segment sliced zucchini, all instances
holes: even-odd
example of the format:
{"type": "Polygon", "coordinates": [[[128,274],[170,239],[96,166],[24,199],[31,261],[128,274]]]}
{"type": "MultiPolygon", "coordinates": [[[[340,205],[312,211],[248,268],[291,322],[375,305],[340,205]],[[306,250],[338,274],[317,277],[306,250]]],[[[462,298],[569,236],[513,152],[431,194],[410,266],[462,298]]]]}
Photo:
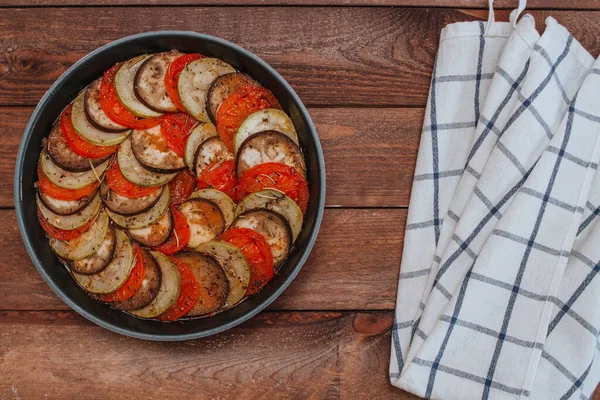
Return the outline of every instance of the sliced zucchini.
{"type": "Polygon", "coordinates": [[[98,273],[90,275],[82,274],[72,271],[73,278],[87,291],[94,294],[106,294],[111,293],[119,289],[125,282],[129,276],[133,267],[133,263],[134,259],[131,241],[123,231],[116,229],[116,245],[115,252],[111,261],[103,270],[98,273]]]}
{"type": "Polygon", "coordinates": [[[99,272],[105,268],[109,264],[112,259],[116,245],[116,238],[115,229],[108,223],[108,228],[103,241],[98,250],[92,254],[80,260],[74,260],[69,263],[70,266],[73,271],[83,274],[94,274],[99,272]]]}
{"type": "Polygon", "coordinates": [[[67,260],[81,260],[97,252],[101,247],[104,241],[107,232],[109,228],[109,221],[108,216],[104,211],[97,215],[95,220],[88,229],[76,238],[66,241],[59,240],[49,236],[49,244],[57,255],[67,260]]]}
{"type": "Polygon", "coordinates": [[[265,163],[272,162],[284,164],[294,168],[304,177],[306,177],[306,165],[300,148],[287,136],[279,132],[273,131],[265,131],[251,135],[243,142],[239,149],[236,160],[237,164],[236,168],[238,180],[251,168],[257,165],[265,163]]]}
{"type": "Polygon", "coordinates": [[[208,200],[200,198],[194,198],[186,201],[179,205],[178,209],[185,217],[190,229],[190,238],[187,247],[194,248],[203,243],[214,239],[223,232],[225,223],[223,215],[219,207],[214,203],[208,200]]]}
{"type": "Polygon", "coordinates": [[[211,137],[215,137],[219,134],[217,134],[216,126],[208,122],[198,124],[192,131],[191,131],[186,143],[185,152],[185,161],[189,169],[193,172],[195,171],[195,157],[197,149],[200,145],[204,141],[211,137]]]}
{"type": "Polygon", "coordinates": [[[185,160],[172,150],[168,146],[166,141],[161,133],[161,126],[159,125],[146,130],[133,130],[131,137],[131,144],[134,155],[141,164],[148,169],[154,171],[161,173],[167,173],[176,172],[186,167],[185,160]]]}
{"type": "Polygon", "coordinates": [[[231,226],[234,227],[253,229],[262,235],[270,246],[272,251],[275,268],[279,267],[286,257],[291,247],[292,241],[292,236],[290,227],[287,221],[279,214],[273,211],[265,209],[253,209],[239,215],[231,226]]]}
{"type": "Polygon", "coordinates": [[[215,189],[209,188],[207,189],[202,189],[195,192],[190,196],[190,199],[195,198],[200,198],[208,200],[217,205],[223,214],[225,225],[226,230],[235,218],[236,206],[235,202],[225,193],[215,189]]]}
{"type": "Polygon", "coordinates": [[[73,127],[78,135],[87,142],[100,146],[109,146],[116,145],[123,142],[128,136],[131,131],[127,130],[122,132],[112,132],[101,130],[91,124],[85,113],[84,100],[85,92],[81,92],[73,103],[71,119],[72,121],[73,127]]]}
{"type": "Polygon", "coordinates": [[[168,209],[170,197],[169,187],[165,185],[158,200],[148,211],[138,214],[130,216],[124,216],[108,210],[107,211],[112,220],[118,225],[124,228],[130,229],[141,228],[148,226],[156,222],[165,214],[168,209]]]}
{"type": "Polygon", "coordinates": [[[219,163],[225,161],[234,160],[233,154],[219,137],[210,137],[198,146],[195,157],[195,168],[194,170],[197,176],[209,165],[213,163],[219,163]]]}
{"type": "Polygon", "coordinates": [[[97,192],[95,191],[79,199],[75,200],[65,200],[57,199],[53,198],[44,192],[40,190],[38,190],[39,197],[42,202],[49,210],[58,215],[64,216],[76,213],[81,210],[89,204],[94,198],[97,192]]]}
{"type": "Polygon", "coordinates": [[[99,99],[99,90],[102,79],[102,76],[93,81],[86,89],[84,99],[84,111],[90,122],[98,129],[113,132],[122,132],[128,130],[128,128],[113,121],[107,116],[101,107],[99,99]]]}
{"type": "Polygon", "coordinates": [[[103,201],[106,207],[113,212],[125,216],[136,215],[144,212],[150,209],[159,199],[163,189],[158,189],[148,195],[137,198],[128,198],[120,195],[111,190],[104,180],[100,187],[100,193],[103,201]]]}
{"type": "Polygon", "coordinates": [[[176,255],[175,258],[184,262],[194,276],[198,285],[199,296],[195,304],[185,316],[192,317],[204,315],[216,312],[224,306],[229,293],[229,281],[224,271],[219,264],[213,257],[193,251],[187,251],[176,255]]]}
{"type": "Polygon", "coordinates": [[[145,106],[154,111],[161,113],[170,113],[179,111],[177,107],[170,98],[165,87],[165,78],[167,70],[172,61],[179,57],[181,54],[175,50],[170,52],[164,52],[155,54],[143,61],[135,76],[134,83],[134,89],[137,99],[141,101],[145,106]]]}
{"type": "Polygon", "coordinates": [[[229,283],[229,292],[225,303],[225,307],[230,307],[236,304],[245,296],[250,278],[250,268],[242,252],[236,247],[228,243],[219,241],[211,241],[202,244],[194,249],[199,252],[211,256],[218,262],[225,272],[229,283]]]}
{"type": "Polygon", "coordinates": [[[245,197],[239,204],[236,210],[236,217],[249,210],[258,209],[266,209],[274,211],[284,217],[287,221],[290,227],[292,234],[292,242],[295,242],[302,228],[303,220],[303,215],[297,203],[280,191],[272,189],[267,189],[253,193],[245,197]]]}
{"type": "Polygon", "coordinates": [[[121,104],[132,113],[138,117],[143,118],[150,118],[159,117],[163,114],[150,109],[139,100],[134,90],[134,83],[137,72],[146,59],[152,56],[149,55],[143,55],[132,59],[122,64],[116,72],[114,83],[117,96],[121,104]]]}
{"type": "Polygon", "coordinates": [[[177,175],[176,173],[167,174],[159,173],[146,169],[137,159],[133,153],[130,139],[127,140],[120,145],[117,154],[117,158],[121,172],[127,180],[136,185],[142,187],[153,187],[165,185],[177,175]]]}
{"type": "Polygon", "coordinates": [[[109,303],[114,308],[127,311],[141,308],[146,306],[152,302],[156,297],[161,286],[162,277],[160,269],[155,259],[150,254],[147,250],[141,249],[144,265],[144,278],[140,287],[130,299],[109,303]]]}
{"type": "Polygon", "coordinates": [[[130,229],[128,230],[129,236],[144,246],[154,247],[158,246],[165,242],[169,237],[174,228],[174,224],[171,212],[168,210],[159,220],[154,223],[142,228],[130,229]]]}
{"type": "Polygon", "coordinates": [[[215,58],[203,58],[188,64],[180,74],[178,81],[178,92],[183,105],[187,112],[200,121],[206,122],[210,121],[207,109],[207,98],[208,90],[213,81],[220,76],[236,71],[233,67],[219,59],[215,58]]]}
{"type": "Polygon", "coordinates": [[[55,124],[52,129],[48,137],[45,148],[48,154],[56,165],[65,170],[71,172],[78,172],[89,171],[92,167],[92,165],[97,166],[106,161],[107,157],[96,159],[92,159],[80,156],[71,150],[67,143],[59,124],[55,124]]]}
{"type": "Polygon", "coordinates": [[[207,102],[207,108],[210,119],[216,124],[216,121],[218,110],[223,101],[230,95],[242,87],[253,86],[260,86],[256,81],[244,73],[238,72],[233,72],[221,76],[214,80],[208,89],[207,102]]]}
{"type": "Polygon", "coordinates": [[[165,312],[175,304],[180,294],[180,276],[177,266],[167,257],[161,253],[157,252],[150,252],[157,262],[161,272],[161,284],[157,295],[149,304],[142,308],[135,310],[129,312],[132,314],[144,318],[151,318],[156,317],[165,312]]]}
{"type": "Polygon", "coordinates": [[[97,193],[91,202],[85,207],[76,213],[68,215],[59,215],[52,212],[44,205],[39,196],[37,198],[37,205],[43,217],[52,225],[60,229],[67,230],[73,230],[81,227],[85,225],[95,217],[100,211],[102,207],[102,202],[99,195],[97,193]]]}
{"type": "Polygon", "coordinates": [[[82,172],[72,172],[64,170],[54,163],[48,154],[45,149],[43,149],[40,156],[40,164],[43,172],[51,182],[60,187],[66,189],[80,189],[96,182],[101,181],[103,173],[106,171],[110,163],[110,159],[105,161],[97,167],[91,168],[90,170],[82,172]]]}
{"type": "Polygon", "coordinates": [[[266,109],[255,112],[246,118],[239,127],[233,139],[234,153],[236,154],[244,141],[249,137],[254,134],[265,131],[277,131],[287,136],[299,147],[299,142],[296,130],[292,121],[284,111],[277,109],[266,109]]]}

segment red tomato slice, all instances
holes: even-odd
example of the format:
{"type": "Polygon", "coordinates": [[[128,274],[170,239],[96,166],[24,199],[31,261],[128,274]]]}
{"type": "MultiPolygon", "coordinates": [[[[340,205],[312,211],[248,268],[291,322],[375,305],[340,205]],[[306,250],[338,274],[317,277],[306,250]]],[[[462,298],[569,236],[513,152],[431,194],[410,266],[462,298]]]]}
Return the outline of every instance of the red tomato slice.
{"type": "Polygon", "coordinates": [[[216,123],[218,134],[227,147],[233,151],[233,137],[242,122],[251,114],[257,111],[269,108],[281,109],[280,104],[274,96],[268,89],[257,86],[244,87],[239,89],[224,100],[217,113],[216,123]]]}
{"type": "Polygon", "coordinates": [[[228,161],[216,162],[205,167],[198,177],[198,189],[211,188],[219,190],[225,193],[230,197],[235,199],[237,185],[238,183],[235,171],[235,163],[232,159],[228,161]]]}
{"type": "Polygon", "coordinates": [[[290,166],[278,163],[264,163],[256,166],[247,171],[242,178],[239,184],[237,192],[237,199],[241,200],[249,194],[268,188],[280,190],[297,203],[304,214],[308,204],[309,193],[307,183],[300,173],[290,166]]]}
{"type": "Polygon", "coordinates": [[[142,251],[138,245],[134,244],[134,251],[135,263],[126,282],[116,291],[108,294],[98,296],[98,300],[105,302],[113,302],[126,300],[132,297],[138,290],[141,286],[145,276],[145,269],[142,251]]]}
{"type": "Polygon", "coordinates": [[[196,179],[193,173],[189,169],[185,169],[178,173],[176,177],[168,183],[171,195],[170,204],[177,205],[187,200],[194,191],[196,187],[196,179]]]}
{"type": "Polygon", "coordinates": [[[239,248],[245,257],[249,264],[251,269],[251,275],[247,295],[251,295],[256,293],[262,289],[274,276],[273,259],[271,248],[262,235],[252,229],[244,228],[231,228],[221,235],[220,239],[233,245],[239,248]]]}
{"type": "Polygon", "coordinates": [[[193,274],[187,265],[182,261],[172,257],[169,257],[172,262],[177,265],[180,275],[180,294],[175,304],[164,313],[158,317],[159,320],[164,321],[175,321],[189,312],[195,305],[199,295],[199,286],[193,274]]]}
{"type": "Polygon", "coordinates": [[[178,93],[178,83],[179,75],[188,64],[192,62],[205,57],[205,56],[195,53],[190,54],[185,54],[172,61],[168,68],[164,80],[166,91],[170,98],[180,110],[185,111],[178,93]]]}
{"type": "Polygon", "coordinates": [[[118,162],[114,162],[107,171],[105,179],[107,184],[114,193],[129,198],[137,198],[149,195],[161,189],[161,187],[154,187],[146,188],[140,187],[128,181],[122,174],[118,162]]]}
{"type": "Polygon", "coordinates": [[[58,228],[54,226],[48,221],[44,217],[38,207],[37,212],[37,216],[41,226],[46,233],[52,237],[64,241],[74,239],[78,237],[88,229],[94,221],[96,218],[92,218],[88,223],[81,227],[73,230],[65,230],[58,228]]]}
{"type": "Polygon", "coordinates": [[[168,147],[180,156],[185,157],[185,150],[187,139],[191,130],[198,122],[188,114],[182,113],[178,113],[176,114],[170,114],[163,117],[163,121],[161,123],[161,132],[167,143],[168,147]]]}
{"type": "Polygon", "coordinates": [[[174,227],[173,232],[169,238],[162,244],[154,248],[154,250],[159,251],[167,255],[171,255],[184,248],[188,244],[191,234],[189,226],[184,216],[175,206],[171,205],[170,207],[174,221],[174,227]]]}
{"type": "Polygon", "coordinates": [[[38,163],[37,173],[38,175],[38,183],[37,181],[38,188],[49,196],[56,199],[63,200],[78,200],[88,195],[96,190],[100,182],[95,182],[80,189],[76,189],[74,190],[62,188],[56,185],[49,180],[38,163]]]}
{"type": "Polygon", "coordinates": [[[73,152],[83,157],[94,158],[101,158],[106,157],[113,153],[117,150],[117,146],[98,146],[87,142],[79,136],[73,127],[71,118],[72,112],[72,106],[70,103],[64,110],[60,118],[60,129],[68,145],[73,152]]]}
{"type": "Polygon", "coordinates": [[[153,118],[140,118],[136,116],[128,110],[119,102],[114,85],[115,74],[122,63],[118,63],[105,72],[99,88],[99,100],[102,109],[110,119],[117,123],[132,129],[147,129],[159,125],[162,119],[161,117],[153,118]]]}

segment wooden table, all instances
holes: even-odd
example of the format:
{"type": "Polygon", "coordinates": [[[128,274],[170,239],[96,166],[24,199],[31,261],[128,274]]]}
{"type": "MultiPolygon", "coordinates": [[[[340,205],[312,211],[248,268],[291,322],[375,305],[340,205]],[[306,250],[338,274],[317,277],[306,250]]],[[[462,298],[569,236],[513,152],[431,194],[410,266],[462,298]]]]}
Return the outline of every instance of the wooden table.
{"type": "MultiPolygon", "coordinates": [[[[408,201],[430,75],[441,28],[448,23],[486,18],[487,0],[343,0],[338,3],[331,0],[88,0],[0,0],[0,253],[0,398],[8,398],[197,398],[345,398],[414,398],[390,386],[387,375],[390,346],[390,334],[408,201]],[[237,43],[264,58],[286,78],[307,105],[318,130],[325,154],[327,174],[327,210],[313,254],[293,284],[268,310],[231,331],[205,339],[181,343],[156,343],[127,338],[97,327],[66,307],[42,280],[29,260],[20,238],[13,208],[13,168],[22,132],[34,106],[56,78],[75,61],[97,47],[121,37],[140,32],[164,29],[192,30],[215,35],[237,43]]],[[[596,57],[600,50],[600,0],[530,0],[530,8],[541,30],[546,16],[553,15],[596,57]]],[[[516,0],[500,0],[496,19],[505,21],[516,0]]]]}

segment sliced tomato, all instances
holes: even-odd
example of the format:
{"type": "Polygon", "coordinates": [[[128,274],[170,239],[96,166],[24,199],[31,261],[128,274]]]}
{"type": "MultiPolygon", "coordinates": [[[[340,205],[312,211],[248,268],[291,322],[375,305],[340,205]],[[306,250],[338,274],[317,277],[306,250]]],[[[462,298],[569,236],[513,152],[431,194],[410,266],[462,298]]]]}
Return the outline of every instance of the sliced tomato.
{"type": "Polygon", "coordinates": [[[237,180],[237,176],[235,172],[235,162],[232,160],[217,162],[208,165],[200,174],[198,178],[198,189],[211,188],[219,190],[225,193],[231,198],[235,198],[238,181],[237,180]]]}
{"type": "Polygon", "coordinates": [[[44,231],[49,235],[54,238],[65,241],[74,239],[78,237],[86,231],[91,225],[94,222],[95,218],[92,218],[88,223],[81,227],[73,230],[65,230],[58,228],[54,226],[48,221],[44,217],[38,207],[37,212],[37,216],[41,226],[44,231]]]}
{"type": "Polygon", "coordinates": [[[195,305],[199,295],[199,285],[189,267],[182,261],[173,257],[169,257],[172,262],[177,265],[180,275],[180,294],[175,304],[164,313],[158,317],[159,320],[164,321],[175,321],[189,312],[195,305]]]}
{"type": "Polygon", "coordinates": [[[247,295],[251,295],[256,293],[262,289],[266,283],[272,279],[274,275],[274,264],[272,252],[270,247],[263,236],[255,230],[247,228],[231,228],[221,235],[220,239],[233,245],[240,249],[250,266],[251,274],[249,285],[247,291],[247,295]]]}
{"type": "Polygon", "coordinates": [[[162,244],[153,249],[167,255],[171,255],[182,249],[188,244],[191,234],[190,229],[185,217],[175,206],[171,205],[170,207],[174,222],[174,227],[171,236],[162,244]]]}
{"type": "Polygon", "coordinates": [[[127,180],[123,175],[120,169],[118,162],[114,162],[107,171],[105,181],[112,191],[121,196],[129,198],[137,198],[147,196],[161,189],[161,186],[155,187],[144,188],[136,185],[127,180]]]}
{"type": "Polygon", "coordinates": [[[194,175],[189,169],[185,169],[178,173],[176,177],[168,183],[170,191],[171,196],[170,201],[171,204],[177,205],[187,200],[194,191],[197,183],[194,175]]]}
{"type": "Polygon", "coordinates": [[[255,86],[244,87],[239,89],[224,100],[217,113],[216,123],[218,134],[227,147],[233,151],[233,137],[242,122],[251,114],[257,111],[269,108],[281,109],[279,102],[269,90],[263,87],[255,86]]]}
{"type": "Polygon", "coordinates": [[[100,182],[95,182],[80,189],[68,189],[62,188],[56,185],[49,180],[41,168],[42,167],[38,164],[37,172],[38,176],[38,180],[37,184],[39,189],[49,196],[56,199],[63,200],[78,200],[88,195],[96,190],[100,182]]]}
{"type": "Polygon", "coordinates": [[[134,251],[135,263],[126,282],[116,291],[108,294],[98,296],[98,300],[105,302],[113,302],[126,300],[132,297],[138,291],[141,286],[145,276],[145,269],[143,256],[141,248],[136,244],[134,244],[134,251]]]}
{"type": "Polygon", "coordinates": [[[182,157],[185,157],[185,150],[187,139],[193,127],[197,124],[197,120],[196,120],[188,114],[184,113],[173,114],[165,115],[161,124],[161,132],[166,141],[169,148],[182,157]]]}
{"type": "Polygon", "coordinates": [[[239,184],[237,192],[237,199],[239,201],[249,194],[268,188],[276,189],[284,193],[298,204],[303,213],[305,212],[308,204],[309,192],[307,183],[300,173],[292,167],[278,163],[264,163],[256,166],[247,171],[242,178],[239,184]]]}
{"type": "Polygon", "coordinates": [[[140,118],[136,116],[128,110],[119,102],[114,83],[115,74],[119,68],[123,63],[118,63],[105,72],[99,88],[99,99],[101,107],[105,114],[112,120],[117,123],[132,129],[148,129],[158,125],[162,122],[162,117],[152,118],[140,118]]]}
{"type": "Polygon", "coordinates": [[[164,80],[166,91],[170,98],[180,110],[185,111],[178,93],[178,83],[179,75],[188,64],[192,62],[205,57],[203,55],[196,53],[185,54],[172,61],[168,68],[164,80]]]}
{"type": "Polygon", "coordinates": [[[87,142],[78,135],[73,126],[71,117],[72,113],[72,104],[69,104],[64,110],[60,118],[60,129],[69,147],[75,153],[83,157],[94,158],[101,158],[106,157],[112,154],[117,150],[117,146],[98,146],[87,142]]]}

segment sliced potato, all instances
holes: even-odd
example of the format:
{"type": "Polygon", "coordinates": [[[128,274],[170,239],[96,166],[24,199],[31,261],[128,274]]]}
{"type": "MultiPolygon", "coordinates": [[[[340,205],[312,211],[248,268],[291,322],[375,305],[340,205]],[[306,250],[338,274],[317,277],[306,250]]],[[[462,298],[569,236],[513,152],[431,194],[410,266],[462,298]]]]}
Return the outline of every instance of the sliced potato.
{"type": "Polygon", "coordinates": [[[201,143],[211,137],[215,137],[219,134],[217,134],[216,126],[208,122],[198,124],[192,131],[191,131],[186,143],[185,152],[185,161],[189,169],[195,172],[195,158],[197,150],[201,143]]]}
{"type": "Polygon", "coordinates": [[[115,75],[114,83],[117,96],[122,105],[132,113],[138,117],[143,118],[148,118],[159,117],[163,114],[150,109],[139,100],[134,90],[134,83],[137,72],[146,59],[150,58],[150,55],[142,55],[129,60],[120,66],[115,75]]]}
{"type": "Polygon", "coordinates": [[[78,237],[67,241],[62,241],[49,236],[50,245],[56,254],[65,259],[70,260],[81,260],[93,254],[99,250],[103,243],[109,226],[109,221],[108,216],[105,212],[101,212],[96,218],[89,228],[78,237]]]}
{"type": "Polygon", "coordinates": [[[187,247],[194,248],[200,244],[214,239],[223,232],[225,223],[223,215],[219,207],[214,203],[208,200],[201,198],[193,198],[184,202],[177,207],[180,212],[184,215],[190,229],[190,238],[187,247]]]}
{"type": "Polygon", "coordinates": [[[68,145],[59,124],[57,122],[53,127],[48,137],[45,148],[48,154],[56,165],[67,171],[74,172],[78,172],[89,171],[93,166],[97,166],[106,161],[107,157],[96,159],[92,159],[78,155],[68,145]]]}
{"type": "Polygon", "coordinates": [[[147,211],[140,214],[125,216],[115,213],[107,209],[107,211],[112,220],[121,227],[130,229],[141,228],[151,225],[157,221],[167,212],[169,204],[170,196],[169,187],[165,185],[157,202],[147,211]]]}
{"type": "Polygon", "coordinates": [[[86,207],[94,198],[97,192],[95,191],[79,199],[75,200],[66,200],[56,199],[50,196],[44,192],[40,190],[38,190],[39,197],[42,202],[49,210],[58,215],[64,216],[69,215],[76,213],[86,207]]]}
{"type": "Polygon", "coordinates": [[[39,196],[37,198],[37,205],[42,215],[49,223],[57,228],[65,230],[73,230],[81,227],[85,225],[95,217],[98,215],[102,208],[102,202],[98,193],[91,202],[85,207],[76,213],[68,215],[59,215],[52,212],[44,205],[39,196]]]}
{"type": "Polygon", "coordinates": [[[216,124],[217,113],[220,106],[227,97],[239,89],[248,86],[260,86],[260,84],[246,74],[239,72],[233,72],[221,76],[214,80],[208,89],[207,102],[207,108],[210,119],[216,124]]]}
{"type": "Polygon", "coordinates": [[[139,162],[133,153],[130,139],[127,140],[120,145],[117,154],[117,158],[121,172],[126,179],[137,186],[144,187],[153,187],[165,185],[174,178],[178,174],[174,173],[167,174],[154,172],[147,169],[139,162]]]}
{"type": "Polygon", "coordinates": [[[159,252],[150,252],[157,262],[161,272],[161,285],[158,293],[151,303],[144,307],[139,309],[130,311],[131,314],[144,318],[154,318],[165,312],[175,304],[180,294],[180,275],[177,266],[166,256],[159,252]]]}
{"type": "Polygon", "coordinates": [[[156,222],[145,227],[128,230],[129,236],[144,246],[153,247],[158,246],[165,242],[169,237],[174,227],[174,222],[171,213],[169,210],[156,222]]]}
{"type": "Polygon", "coordinates": [[[126,139],[131,131],[127,130],[122,132],[110,132],[98,129],[98,128],[91,124],[85,113],[84,100],[85,92],[81,92],[72,104],[72,113],[71,118],[73,127],[78,135],[87,142],[100,146],[109,146],[121,143],[126,139]]]}
{"type": "Polygon", "coordinates": [[[299,147],[299,142],[296,130],[292,121],[284,111],[277,109],[265,109],[256,112],[247,117],[239,127],[233,139],[234,153],[236,154],[244,141],[249,137],[254,134],[265,131],[277,131],[287,136],[299,147]]]}
{"type": "Polygon", "coordinates": [[[83,274],[94,274],[99,272],[105,268],[109,264],[112,259],[116,245],[116,238],[115,229],[108,223],[108,229],[100,248],[92,254],[80,260],[74,260],[69,263],[69,265],[73,271],[83,274]]]}
{"type": "Polygon", "coordinates": [[[162,192],[162,188],[155,191],[148,195],[136,198],[129,198],[120,195],[111,190],[104,180],[100,187],[100,193],[105,206],[113,212],[125,216],[136,215],[144,212],[150,209],[159,199],[162,192]]]}
{"type": "Polygon", "coordinates": [[[176,172],[186,167],[184,159],[168,147],[167,143],[161,132],[161,124],[152,128],[145,130],[133,130],[131,137],[131,144],[134,155],[141,164],[148,169],[154,171],[161,173],[169,173],[176,172]]]}
{"type": "Polygon", "coordinates": [[[107,131],[118,132],[122,132],[128,130],[128,128],[111,120],[102,109],[99,99],[99,89],[102,81],[102,77],[95,80],[86,88],[84,99],[84,110],[90,122],[99,129],[107,131]]]}
{"type": "Polygon", "coordinates": [[[144,265],[144,278],[140,287],[130,299],[109,303],[114,308],[125,311],[138,309],[146,306],[152,302],[156,297],[161,286],[162,276],[161,271],[155,259],[150,254],[147,250],[141,249],[144,265]]]}
{"type": "Polygon", "coordinates": [[[190,199],[195,198],[200,198],[208,200],[217,205],[221,211],[223,215],[225,224],[225,230],[229,227],[235,218],[236,206],[235,202],[225,193],[215,189],[209,188],[207,189],[202,189],[195,192],[190,196],[190,199]]]}
{"type": "Polygon", "coordinates": [[[63,169],[54,163],[48,154],[45,149],[43,149],[39,160],[42,171],[51,182],[60,187],[66,189],[80,189],[94,183],[99,182],[110,163],[110,159],[105,161],[97,167],[83,172],[70,172],[63,169]]]}
{"type": "Polygon", "coordinates": [[[173,61],[181,55],[178,51],[169,51],[155,54],[148,58],[142,63],[137,72],[134,81],[134,88],[137,99],[141,101],[145,106],[154,111],[162,113],[170,113],[179,111],[177,107],[170,98],[165,87],[165,78],[168,67],[173,61]]]}

